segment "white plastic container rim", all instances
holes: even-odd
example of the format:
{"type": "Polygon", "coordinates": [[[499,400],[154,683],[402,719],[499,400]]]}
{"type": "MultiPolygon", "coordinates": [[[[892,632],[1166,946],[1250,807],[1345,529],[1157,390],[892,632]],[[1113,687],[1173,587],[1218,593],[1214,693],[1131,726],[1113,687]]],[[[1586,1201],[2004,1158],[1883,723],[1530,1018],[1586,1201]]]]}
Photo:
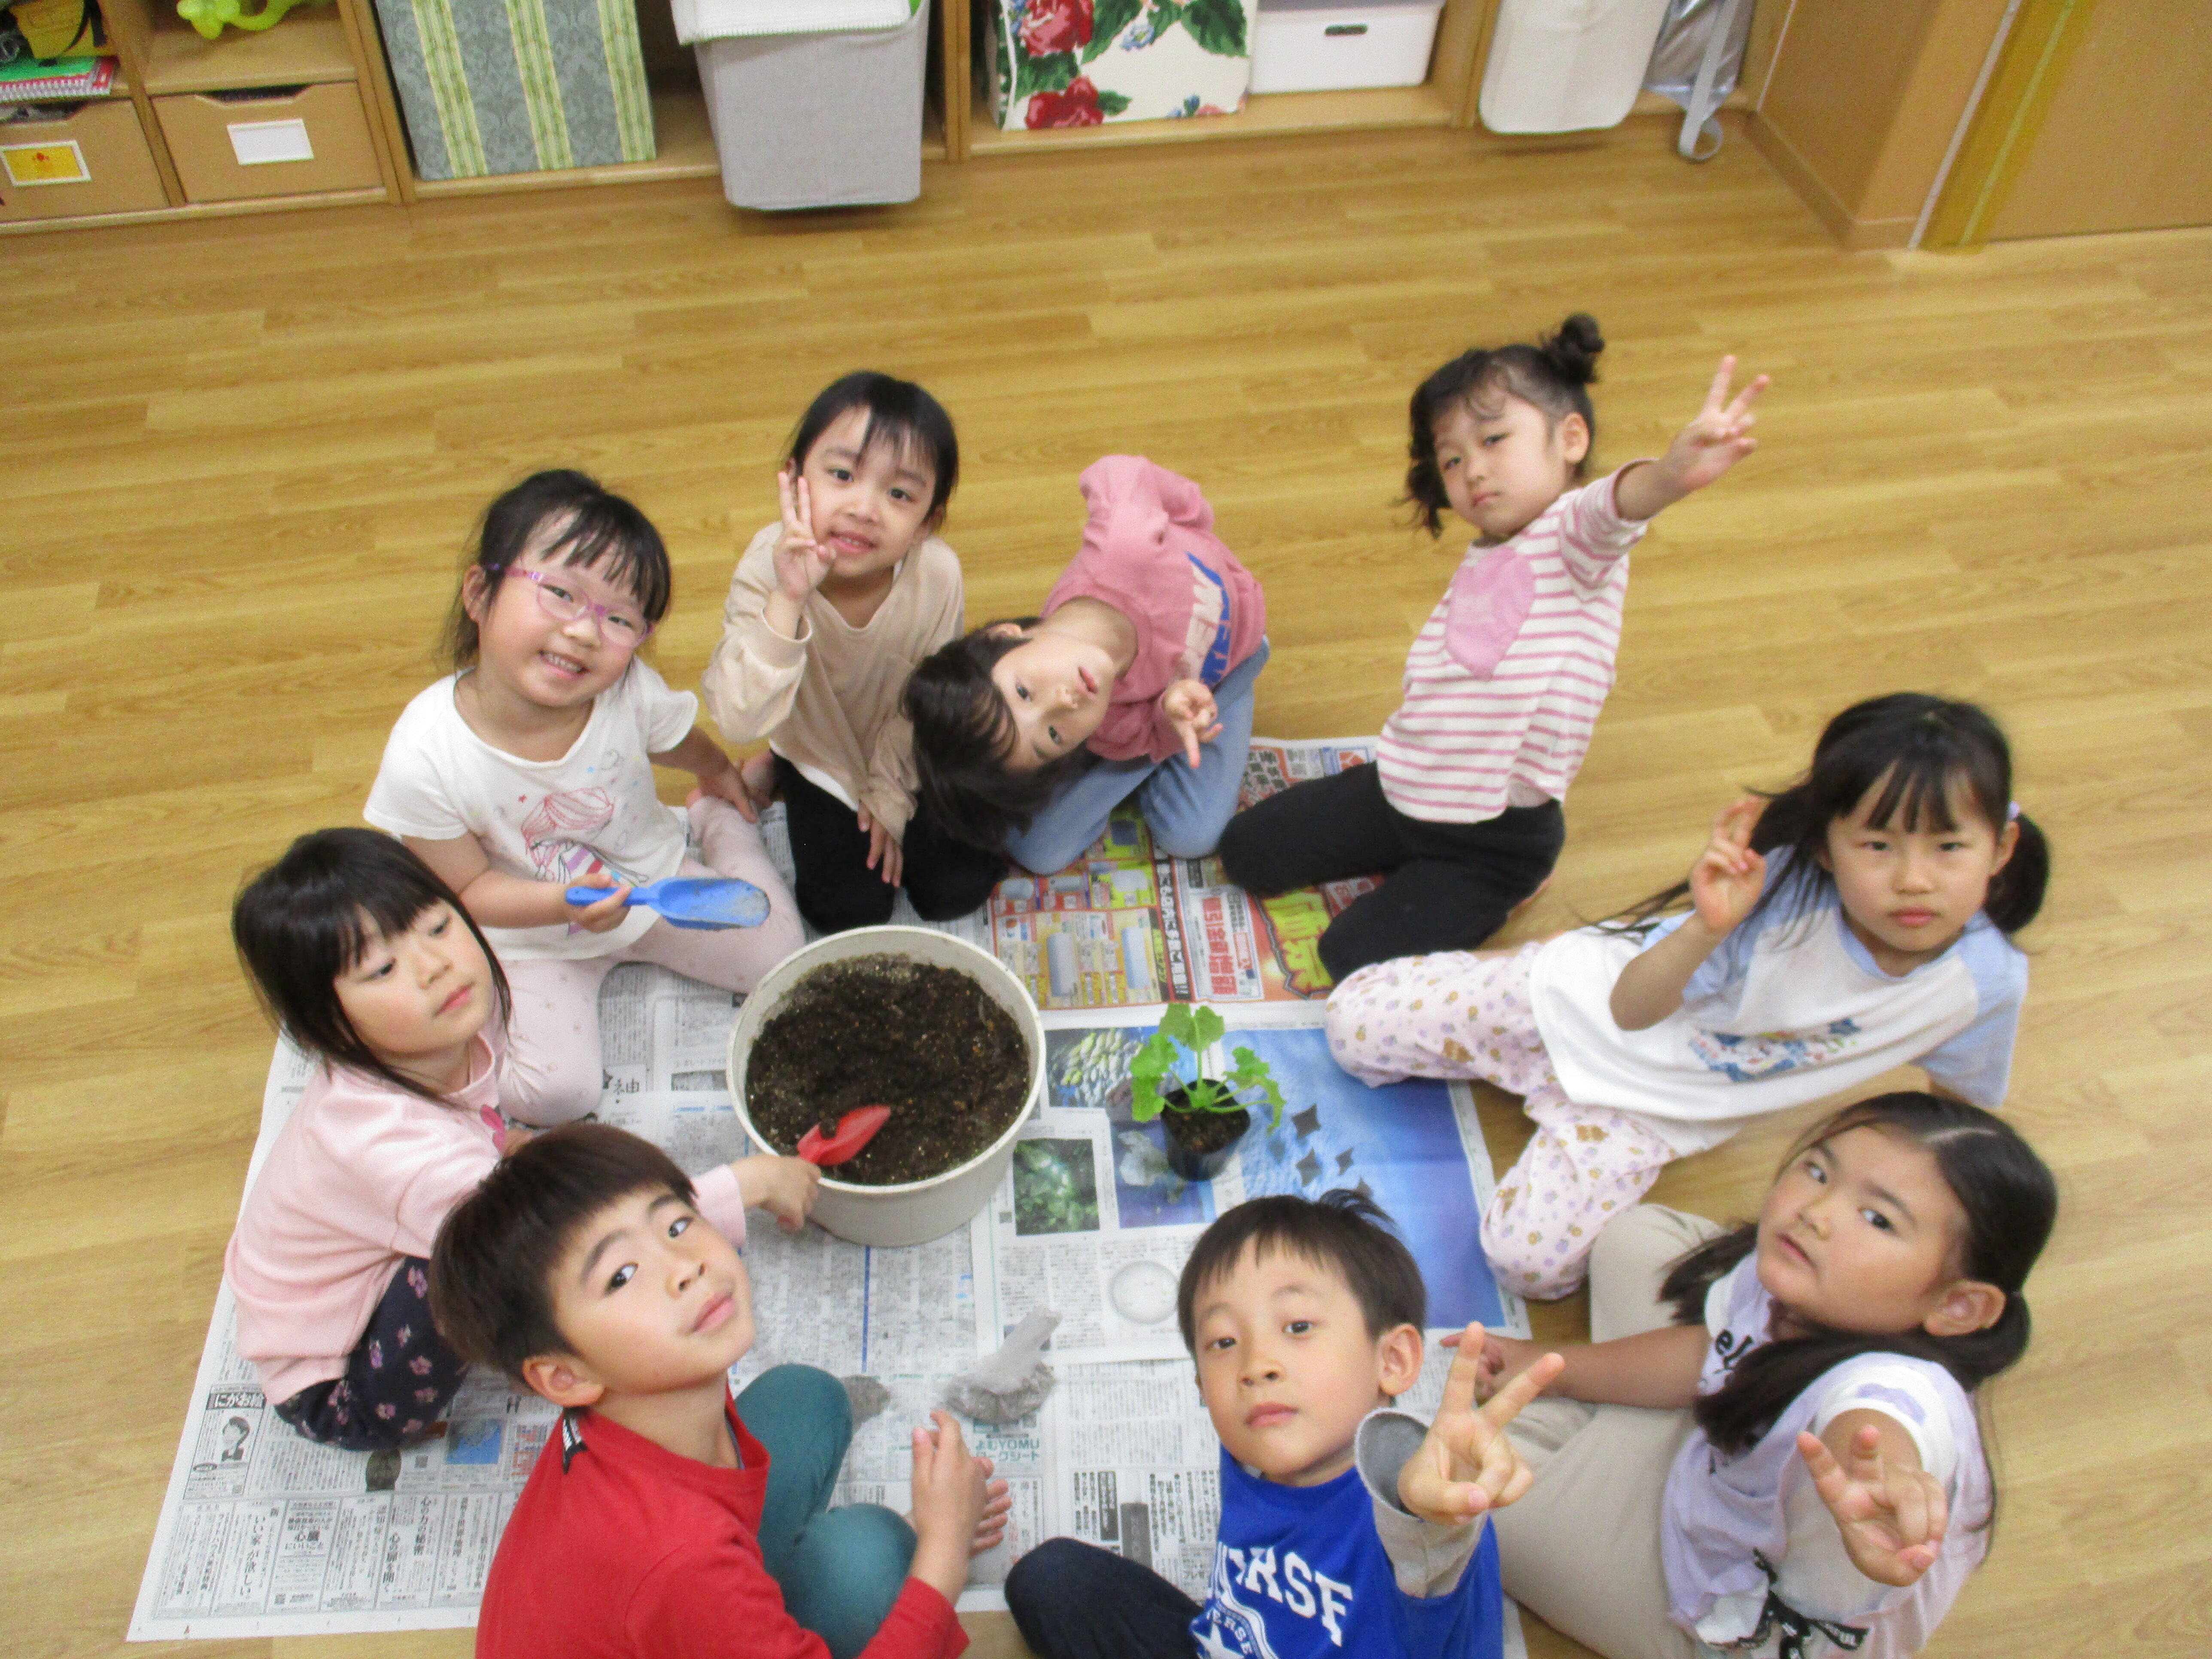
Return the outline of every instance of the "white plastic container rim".
{"type": "MultiPolygon", "coordinates": [[[[923,927],[887,926],[852,930],[822,939],[786,958],[746,997],[731,1033],[727,1076],[732,1103],[750,1142],[772,1152],[775,1149],[751,1120],[744,1088],[744,1063],[762,1026],[780,1007],[797,982],[817,968],[864,956],[901,955],[968,972],[1013,1018],[1030,1053],[1030,1079],[1022,1109],[1001,1135],[982,1152],[957,1166],[921,1181],[889,1185],[872,1185],[836,1181],[825,1172],[821,1183],[823,1194],[865,1203],[870,1207],[902,1198],[925,1199],[977,1174],[989,1163],[1010,1159],[1013,1144],[1044,1095],[1046,1058],[1042,1022],[1026,986],[992,955],[954,936],[923,927]]],[[[965,1214],[925,1237],[939,1237],[969,1219],[989,1199],[994,1178],[965,1214]]]]}

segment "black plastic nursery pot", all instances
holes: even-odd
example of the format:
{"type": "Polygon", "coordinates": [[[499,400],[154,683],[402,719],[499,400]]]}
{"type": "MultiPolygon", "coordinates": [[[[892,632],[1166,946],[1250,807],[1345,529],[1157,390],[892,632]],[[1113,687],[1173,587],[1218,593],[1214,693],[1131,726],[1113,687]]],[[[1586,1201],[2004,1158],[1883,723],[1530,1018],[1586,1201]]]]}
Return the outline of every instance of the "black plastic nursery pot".
{"type": "Polygon", "coordinates": [[[1187,1092],[1180,1088],[1164,1096],[1163,1126],[1165,1133],[1167,1161],[1173,1172],[1188,1182],[1211,1180],[1224,1168],[1251,1125],[1250,1114],[1242,1108],[1227,1113],[1182,1109],[1187,1092]]]}

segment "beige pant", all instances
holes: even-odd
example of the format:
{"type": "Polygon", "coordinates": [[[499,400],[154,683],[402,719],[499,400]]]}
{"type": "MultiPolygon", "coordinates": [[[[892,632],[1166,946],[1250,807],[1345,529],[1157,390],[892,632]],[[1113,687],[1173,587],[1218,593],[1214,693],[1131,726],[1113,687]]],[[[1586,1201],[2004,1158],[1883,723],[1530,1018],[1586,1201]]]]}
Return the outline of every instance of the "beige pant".
{"type": "MultiPolygon", "coordinates": [[[[1607,1659],[1695,1659],[1703,1645],[1671,1621],[1659,1542],[1659,1522],[1666,1477],[1692,1425],[1689,1413],[1544,1399],[1524,1410],[1508,1432],[1536,1477],[1527,1496],[1494,1516],[1504,1589],[1520,1605],[1607,1659]]],[[[1605,1226],[1590,1256],[1591,1340],[1601,1343],[1672,1323],[1672,1310],[1656,1299],[1668,1267],[1677,1256],[1720,1230],[1704,1218],[1650,1205],[1638,1206],[1605,1226]]]]}

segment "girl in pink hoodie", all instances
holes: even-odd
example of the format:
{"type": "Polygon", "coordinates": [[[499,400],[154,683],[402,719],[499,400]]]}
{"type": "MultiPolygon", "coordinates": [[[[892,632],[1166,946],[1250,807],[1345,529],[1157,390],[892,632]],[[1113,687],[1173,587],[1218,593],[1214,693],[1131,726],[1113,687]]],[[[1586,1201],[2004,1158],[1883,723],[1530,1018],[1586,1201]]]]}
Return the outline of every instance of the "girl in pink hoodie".
{"type": "Polygon", "coordinates": [[[1081,549],[1046,599],[1042,617],[989,623],[944,647],[916,668],[905,690],[922,798],[949,831],[981,847],[1001,848],[1030,870],[1049,874],[1075,861],[1103,832],[1112,809],[1135,794],[1158,850],[1184,859],[1210,854],[1234,808],[1252,731],[1254,684],[1268,655],[1261,584],[1212,532],[1212,512],[1195,484],[1139,457],[1107,456],[1080,475],[1089,514],[1081,549]]]}
{"type": "MultiPolygon", "coordinates": [[[[289,1039],[320,1062],[252,1181],[224,1261],[236,1306],[236,1349],[253,1365],[276,1413],[311,1439],[358,1450],[397,1447],[429,1433],[459,1386],[464,1364],[434,1329],[427,1303],[428,1254],[440,1224],[502,1156],[509,1134],[496,1108],[509,998],[506,978],[474,921],[446,884],[398,841],[371,830],[337,828],[304,836],[240,892],[233,911],[233,937],[265,1006],[289,1039]]],[[[800,1224],[813,1202],[817,1173],[797,1159],[749,1158],[698,1177],[701,1208],[727,1237],[742,1241],[747,1203],[765,1204],[787,1225],[800,1224]]]]}

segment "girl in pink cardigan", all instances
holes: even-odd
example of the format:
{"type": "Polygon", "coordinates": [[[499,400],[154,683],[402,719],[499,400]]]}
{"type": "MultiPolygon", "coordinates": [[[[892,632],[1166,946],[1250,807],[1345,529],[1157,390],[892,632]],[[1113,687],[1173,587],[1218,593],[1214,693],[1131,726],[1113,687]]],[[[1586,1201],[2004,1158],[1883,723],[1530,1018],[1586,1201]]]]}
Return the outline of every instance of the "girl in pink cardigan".
{"type": "MultiPolygon", "coordinates": [[[[224,1261],[236,1306],[236,1348],[254,1367],[276,1413],[311,1439],[357,1450],[392,1448],[424,1437],[439,1420],[461,1381],[464,1364],[434,1329],[427,1303],[428,1254],[440,1223],[498,1161],[508,1140],[496,1103],[506,1049],[507,980],[474,922],[446,884],[401,843],[374,830],[337,828],[303,836],[238,896],[233,937],[265,1006],[287,1036],[320,1062],[252,1181],[224,1261]]],[[[757,1158],[714,1170],[697,1179],[702,1210],[733,1240],[742,1241],[747,1204],[765,1204],[788,1227],[801,1224],[815,1198],[817,1171],[795,1159],[757,1158]]]]}
{"type": "Polygon", "coordinates": [[[1140,457],[1108,456],[1085,470],[1079,481],[1089,510],[1081,547],[1035,617],[992,623],[944,646],[915,668],[903,702],[914,730],[920,796],[948,832],[976,846],[1003,850],[1031,872],[1054,873],[1083,856],[1122,800],[1134,796],[1158,851],[1182,859],[1210,854],[1234,810],[1252,732],[1255,681],[1268,657],[1261,584],[1213,532],[1212,511],[1194,483],[1140,457]]]}

